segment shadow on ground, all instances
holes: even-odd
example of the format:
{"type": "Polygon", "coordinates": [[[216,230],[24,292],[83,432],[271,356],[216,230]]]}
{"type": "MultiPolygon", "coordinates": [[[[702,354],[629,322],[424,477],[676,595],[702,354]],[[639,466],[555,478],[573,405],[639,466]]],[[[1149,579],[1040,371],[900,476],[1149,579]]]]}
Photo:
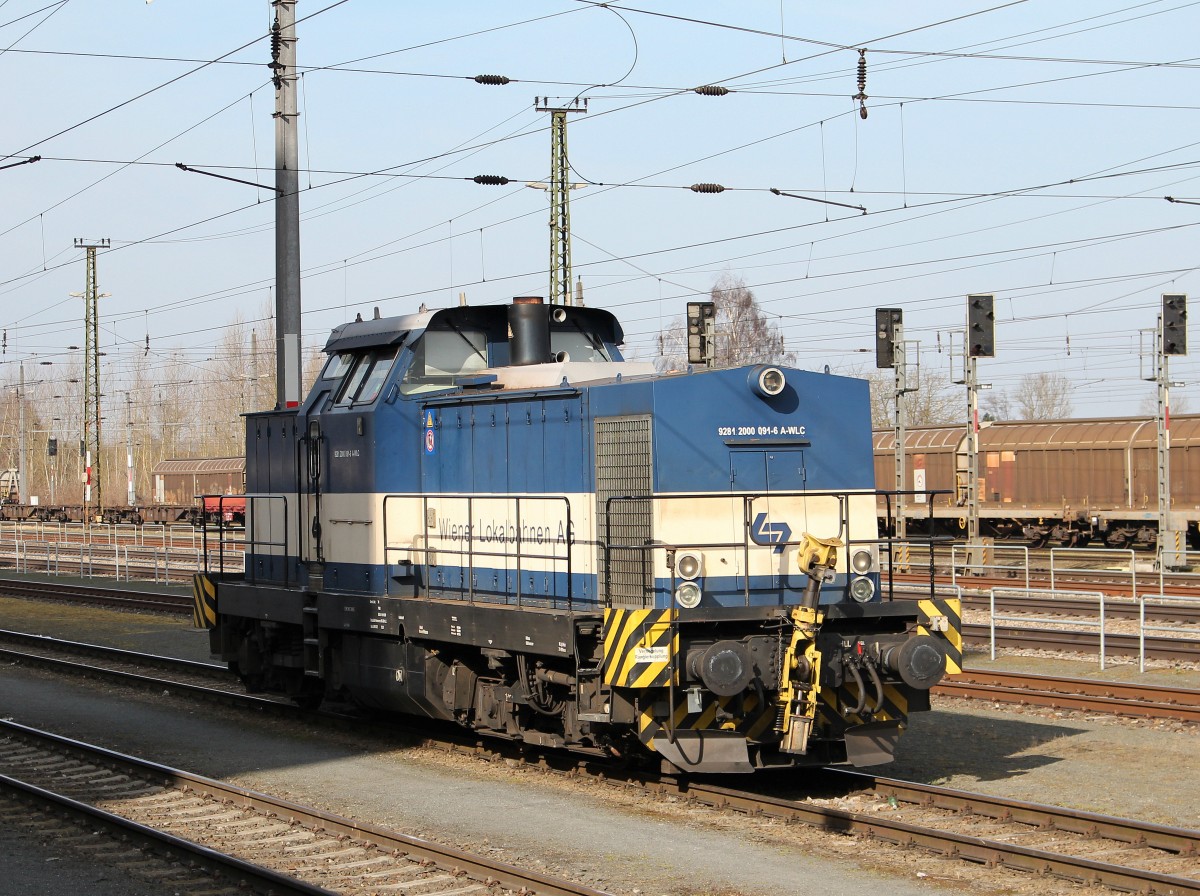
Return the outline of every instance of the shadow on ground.
{"type": "Polygon", "coordinates": [[[1061,757],[1038,752],[1038,747],[1063,738],[1081,735],[1081,731],[1068,725],[1056,724],[1021,716],[995,717],[942,710],[911,716],[908,730],[901,739],[895,762],[865,770],[890,777],[896,777],[923,783],[939,783],[955,777],[964,776],[980,781],[993,781],[1016,777],[1060,761],[1061,757]]]}

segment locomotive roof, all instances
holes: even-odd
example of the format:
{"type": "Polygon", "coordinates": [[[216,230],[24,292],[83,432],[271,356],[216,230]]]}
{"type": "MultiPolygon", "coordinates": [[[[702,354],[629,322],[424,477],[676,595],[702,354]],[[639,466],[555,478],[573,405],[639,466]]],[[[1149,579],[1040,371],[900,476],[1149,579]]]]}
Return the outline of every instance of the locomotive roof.
{"type": "MultiPolygon", "coordinates": [[[[508,325],[508,304],[468,305],[422,311],[412,314],[389,317],[378,317],[368,320],[357,319],[339,326],[332,331],[323,351],[329,354],[359,348],[394,345],[414,340],[427,329],[443,324],[447,326],[483,326],[490,329],[505,329],[508,325]]],[[[623,331],[615,316],[606,310],[580,306],[565,306],[571,319],[598,332],[605,340],[620,345],[623,341],[623,331]]]]}

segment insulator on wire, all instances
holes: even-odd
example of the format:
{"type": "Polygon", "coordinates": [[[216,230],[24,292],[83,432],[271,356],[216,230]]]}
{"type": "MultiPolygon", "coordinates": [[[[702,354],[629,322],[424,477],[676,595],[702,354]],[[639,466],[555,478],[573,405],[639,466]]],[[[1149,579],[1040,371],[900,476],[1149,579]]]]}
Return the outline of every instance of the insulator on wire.
{"type": "Polygon", "coordinates": [[[272,79],[277,90],[282,86],[281,70],[283,66],[279,61],[282,43],[281,28],[277,15],[271,27],[270,41],[271,49],[271,62],[268,67],[273,71],[272,79]]]}
{"type": "Polygon", "coordinates": [[[691,191],[698,193],[709,193],[713,194],[723,192],[726,188],[722,185],[714,183],[697,183],[690,186],[691,191]]]}
{"type": "Polygon", "coordinates": [[[494,185],[501,186],[509,184],[510,180],[506,176],[490,175],[477,175],[471,179],[476,183],[482,185],[494,185]]]}
{"type": "Polygon", "coordinates": [[[859,101],[859,114],[861,119],[866,120],[868,116],[868,112],[864,102],[868,97],[865,92],[867,74],[866,49],[858,49],[859,57],[857,67],[857,79],[858,93],[852,99],[859,101]]]}
{"type": "Polygon", "coordinates": [[[474,77],[474,81],[482,85],[489,85],[502,86],[510,83],[510,79],[502,75],[494,75],[482,74],[474,77]]]}
{"type": "Polygon", "coordinates": [[[704,85],[693,89],[693,92],[703,96],[725,96],[730,92],[728,88],[718,85],[704,85]]]}

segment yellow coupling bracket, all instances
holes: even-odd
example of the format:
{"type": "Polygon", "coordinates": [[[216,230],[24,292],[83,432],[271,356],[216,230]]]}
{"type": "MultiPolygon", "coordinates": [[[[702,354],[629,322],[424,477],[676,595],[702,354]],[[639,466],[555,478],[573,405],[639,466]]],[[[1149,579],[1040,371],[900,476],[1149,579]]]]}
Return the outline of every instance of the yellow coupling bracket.
{"type": "Polygon", "coordinates": [[[807,753],[807,743],[815,721],[820,684],[821,655],[816,646],[816,637],[823,615],[820,611],[807,607],[796,607],[791,611],[792,636],[781,666],[778,722],[775,729],[782,734],[780,747],[783,751],[800,754],[807,753]]]}

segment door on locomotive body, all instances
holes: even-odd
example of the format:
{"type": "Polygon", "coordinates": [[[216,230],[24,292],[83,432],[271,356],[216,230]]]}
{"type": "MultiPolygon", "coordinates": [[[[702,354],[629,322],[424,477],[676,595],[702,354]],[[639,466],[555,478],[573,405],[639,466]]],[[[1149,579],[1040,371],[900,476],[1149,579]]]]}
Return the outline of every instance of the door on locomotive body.
{"type": "MultiPolygon", "coordinates": [[[[374,500],[369,486],[373,454],[369,446],[360,449],[365,455],[342,455],[350,464],[341,482],[332,481],[329,469],[332,452],[331,442],[349,445],[356,442],[363,415],[370,411],[382,392],[396,358],[399,348],[395,344],[342,353],[331,358],[318,381],[316,399],[310,403],[308,416],[299,420],[298,444],[300,480],[299,544],[301,562],[324,564],[330,557],[331,517],[370,518],[370,506],[349,506],[348,502],[369,502],[374,500]]],[[[336,557],[339,562],[370,562],[370,556],[364,555],[336,557]]],[[[368,545],[361,548],[369,553],[368,545]]]]}
{"type": "Polygon", "coordinates": [[[730,490],[741,498],[733,509],[737,528],[734,539],[748,542],[748,580],[736,583],[739,590],[747,588],[752,605],[784,603],[788,593],[803,589],[806,584],[795,563],[796,546],[805,531],[821,537],[837,536],[840,518],[836,510],[836,500],[828,497],[806,498],[807,478],[805,445],[770,448],[735,448],[730,451],[730,490]]]}

